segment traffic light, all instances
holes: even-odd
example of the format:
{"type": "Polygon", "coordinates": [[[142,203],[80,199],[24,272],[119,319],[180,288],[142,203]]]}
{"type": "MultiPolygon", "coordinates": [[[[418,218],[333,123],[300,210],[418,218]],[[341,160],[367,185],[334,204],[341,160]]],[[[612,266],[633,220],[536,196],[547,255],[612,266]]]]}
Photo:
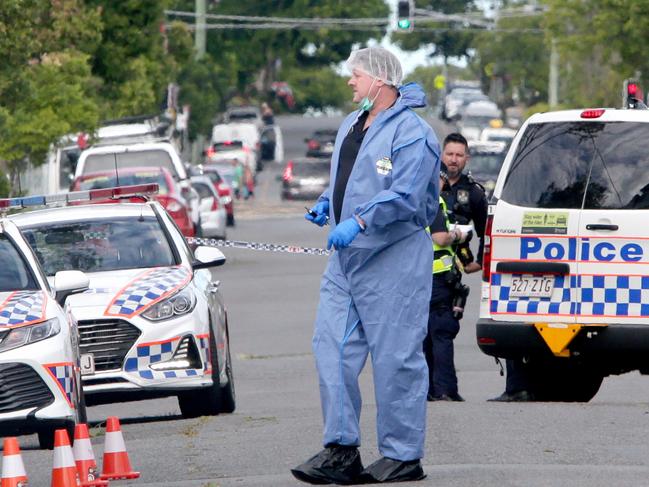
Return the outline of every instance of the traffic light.
{"type": "Polygon", "coordinates": [[[414,11],[414,0],[399,0],[397,7],[397,27],[398,31],[405,32],[411,32],[413,28],[412,16],[414,11]]]}
{"type": "Polygon", "coordinates": [[[637,81],[630,79],[625,79],[624,82],[623,94],[624,100],[624,108],[643,108],[645,107],[642,101],[643,96],[642,91],[637,81]]]}

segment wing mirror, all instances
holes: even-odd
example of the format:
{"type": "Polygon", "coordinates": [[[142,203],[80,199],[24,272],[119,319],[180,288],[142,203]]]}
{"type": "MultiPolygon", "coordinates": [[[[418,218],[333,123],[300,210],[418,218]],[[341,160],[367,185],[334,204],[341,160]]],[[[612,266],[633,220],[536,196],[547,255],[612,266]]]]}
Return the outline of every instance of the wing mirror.
{"type": "Polygon", "coordinates": [[[68,296],[86,291],[89,287],[89,279],[85,273],[77,270],[58,271],[54,277],[53,288],[55,292],[55,298],[59,305],[63,306],[68,296]]]}
{"type": "Polygon", "coordinates": [[[199,246],[194,251],[194,261],[192,265],[193,270],[220,266],[226,262],[226,258],[220,250],[213,247],[199,246]]]}

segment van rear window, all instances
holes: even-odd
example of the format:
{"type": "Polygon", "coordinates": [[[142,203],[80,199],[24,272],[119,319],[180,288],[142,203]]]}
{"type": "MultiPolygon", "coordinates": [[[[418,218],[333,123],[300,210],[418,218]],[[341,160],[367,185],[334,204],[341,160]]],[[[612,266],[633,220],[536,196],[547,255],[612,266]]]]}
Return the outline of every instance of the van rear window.
{"type": "Polygon", "coordinates": [[[170,155],[166,151],[153,149],[151,150],[133,151],[116,153],[92,154],[86,158],[83,170],[84,173],[98,172],[112,170],[116,168],[149,167],[163,167],[170,171],[177,179],[178,175],[170,155]]]}
{"type": "Polygon", "coordinates": [[[649,123],[629,122],[555,122],[557,123],[529,124],[519,143],[506,177],[501,198],[511,204],[535,208],[598,209],[649,209],[649,123]]]}

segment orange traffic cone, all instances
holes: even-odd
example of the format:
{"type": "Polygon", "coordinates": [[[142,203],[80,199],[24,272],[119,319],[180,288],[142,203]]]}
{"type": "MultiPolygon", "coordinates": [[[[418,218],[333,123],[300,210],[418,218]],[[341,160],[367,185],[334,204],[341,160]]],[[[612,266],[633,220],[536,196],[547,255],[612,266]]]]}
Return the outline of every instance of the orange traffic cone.
{"type": "Polygon", "coordinates": [[[117,417],[108,417],[107,419],[105,444],[103,460],[103,469],[100,478],[104,480],[129,479],[139,478],[140,473],[132,471],[130,463],[121,431],[119,420],[117,417]]]}
{"type": "Polygon", "coordinates": [[[80,480],[81,487],[96,487],[108,485],[108,481],[98,479],[99,476],[90,438],[88,428],[86,424],[79,424],[75,425],[73,452],[77,470],[80,480]]]}
{"type": "Polygon", "coordinates": [[[54,453],[52,474],[51,487],[75,487],[79,486],[79,482],[72,450],[66,429],[57,429],[55,432],[54,453]]]}
{"type": "Polygon", "coordinates": [[[8,437],[4,439],[3,449],[2,472],[1,487],[22,487],[28,485],[28,478],[26,474],[22,458],[20,452],[18,441],[16,437],[8,437]]]}

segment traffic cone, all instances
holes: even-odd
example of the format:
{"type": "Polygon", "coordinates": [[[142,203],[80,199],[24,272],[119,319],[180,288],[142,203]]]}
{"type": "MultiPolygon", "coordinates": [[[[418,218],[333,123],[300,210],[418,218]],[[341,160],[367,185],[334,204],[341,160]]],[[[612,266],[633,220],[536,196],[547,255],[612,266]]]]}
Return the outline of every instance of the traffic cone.
{"type": "Polygon", "coordinates": [[[56,429],[55,434],[54,451],[51,487],[75,487],[79,486],[79,481],[72,451],[67,431],[64,429],[56,429]]]}
{"type": "Polygon", "coordinates": [[[100,478],[104,480],[129,479],[139,478],[140,473],[132,471],[122,434],[118,417],[108,417],[107,419],[105,444],[103,460],[103,469],[100,478]]]}
{"type": "Polygon", "coordinates": [[[108,486],[108,481],[98,479],[99,475],[89,435],[87,424],[79,424],[75,425],[73,452],[77,470],[80,480],[81,487],[93,487],[108,486]]]}
{"type": "Polygon", "coordinates": [[[8,437],[4,439],[3,448],[2,473],[1,487],[22,487],[28,485],[28,478],[26,474],[22,458],[20,452],[18,441],[16,437],[8,437]]]}

